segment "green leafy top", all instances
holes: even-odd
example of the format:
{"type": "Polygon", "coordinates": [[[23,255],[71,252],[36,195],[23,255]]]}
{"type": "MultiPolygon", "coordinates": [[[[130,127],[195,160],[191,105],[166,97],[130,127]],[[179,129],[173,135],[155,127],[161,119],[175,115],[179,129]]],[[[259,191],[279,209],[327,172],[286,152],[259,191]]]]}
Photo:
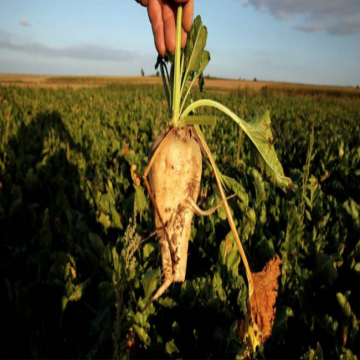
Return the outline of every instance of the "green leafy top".
{"type": "Polygon", "coordinates": [[[201,17],[197,16],[194,21],[192,28],[188,36],[187,42],[184,51],[184,64],[186,69],[185,74],[184,80],[187,80],[187,75],[193,75],[190,73],[202,74],[204,70],[208,64],[210,60],[210,53],[207,51],[205,49],[207,38],[207,28],[202,24],[201,17]]]}
{"type": "MultiPolygon", "coordinates": [[[[199,79],[199,87],[202,92],[204,88],[203,72],[210,61],[210,53],[205,50],[207,35],[207,29],[203,24],[200,16],[196,16],[191,29],[188,35],[187,42],[184,50],[182,50],[178,60],[182,65],[178,64],[178,70],[176,67],[176,56],[167,52],[165,58],[159,57],[155,66],[156,70],[160,66],[164,89],[169,109],[169,113],[173,115],[176,108],[183,109],[184,105],[192,87],[196,80],[199,79]],[[168,61],[171,65],[170,76],[169,74],[166,65],[168,61]],[[191,82],[189,85],[189,79],[191,82]]],[[[174,117],[172,120],[175,126],[179,118],[174,117]]],[[[181,117],[179,112],[178,116],[181,117]]]]}
{"type": "MultiPolygon", "coordinates": [[[[168,54],[167,58],[171,63],[171,71],[166,82],[165,73],[166,66],[163,60],[158,59],[157,67],[160,63],[163,77],[163,83],[169,106],[169,112],[171,115],[171,123],[175,126],[180,126],[200,124],[207,125],[215,123],[214,119],[207,119],[204,117],[194,115],[197,108],[203,106],[210,106],[218,109],[227,115],[241,127],[252,143],[252,162],[268,180],[285,191],[294,188],[291,178],[285,177],[282,166],[278,158],[273,145],[274,141],[271,129],[271,124],[269,112],[267,110],[263,115],[254,118],[249,121],[245,121],[221,104],[211,100],[199,100],[191,104],[184,109],[185,104],[195,80],[199,79],[200,90],[202,90],[204,84],[202,74],[210,60],[210,53],[205,48],[208,34],[207,29],[203,24],[200,16],[197,16],[194,21],[184,50],[180,50],[181,31],[181,27],[177,27],[177,48],[175,56],[168,54]]],[[[181,12],[179,12],[177,22],[181,25],[181,12]]]]}

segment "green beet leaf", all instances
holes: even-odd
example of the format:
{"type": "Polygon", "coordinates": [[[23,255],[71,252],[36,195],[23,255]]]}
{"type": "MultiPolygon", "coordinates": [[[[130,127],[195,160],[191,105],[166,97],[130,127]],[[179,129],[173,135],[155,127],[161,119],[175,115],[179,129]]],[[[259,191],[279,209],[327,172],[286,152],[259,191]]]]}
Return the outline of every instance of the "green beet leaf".
{"type": "Polygon", "coordinates": [[[167,354],[172,355],[180,352],[174,341],[174,339],[172,339],[172,340],[166,343],[165,349],[167,354]]]}
{"type": "Polygon", "coordinates": [[[160,275],[161,273],[159,268],[155,268],[157,269],[152,269],[147,272],[144,276],[141,282],[142,284],[146,299],[147,298],[149,298],[155,290],[157,285],[157,279],[160,275]]]}
{"type": "Polygon", "coordinates": [[[190,32],[188,36],[187,43],[184,50],[185,60],[186,74],[191,73],[189,72],[202,73],[210,59],[210,54],[203,55],[204,49],[206,45],[207,35],[207,29],[202,23],[201,17],[197,16],[194,21],[190,32]]]}
{"type": "Polygon", "coordinates": [[[285,177],[283,169],[275,151],[274,144],[274,139],[272,135],[271,128],[270,114],[267,110],[264,114],[258,117],[254,117],[251,121],[247,122],[245,126],[245,131],[254,145],[252,153],[252,158],[254,163],[261,171],[264,176],[277,186],[284,190],[288,188],[293,189],[294,187],[290,178],[285,177]]]}

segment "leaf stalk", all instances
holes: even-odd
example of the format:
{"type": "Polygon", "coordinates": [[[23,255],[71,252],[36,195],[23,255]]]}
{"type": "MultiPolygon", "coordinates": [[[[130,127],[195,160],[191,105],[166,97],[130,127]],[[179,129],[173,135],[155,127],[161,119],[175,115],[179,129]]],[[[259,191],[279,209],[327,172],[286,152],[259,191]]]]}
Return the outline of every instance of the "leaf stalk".
{"type": "Polygon", "coordinates": [[[180,115],[180,100],[181,78],[181,43],[182,21],[182,16],[183,8],[180,4],[177,11],[176,33],[176,37],[175,60],[174,88],[173,107],[173,126],[177,126],[179,121],[180,115]]]}

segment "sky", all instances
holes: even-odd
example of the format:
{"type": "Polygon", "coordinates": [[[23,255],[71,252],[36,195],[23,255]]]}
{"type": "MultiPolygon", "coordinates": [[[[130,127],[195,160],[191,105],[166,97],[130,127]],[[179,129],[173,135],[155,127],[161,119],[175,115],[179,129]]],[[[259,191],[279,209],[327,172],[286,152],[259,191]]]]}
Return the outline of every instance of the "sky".
{"type": "MultiPolygon", "coordinates": [[[[328,85],[360,85],[360,0],[195,0],[195,15],[200,14],[208,30],[207,50],[211,52],[211,61],[203,73],[213,76],[237,79],[252,79],[328,85]]],[[[147,11],[133,0],[0,0],[0,73],[11,73],[57,75],[140,75],[141,69],[148,75],[154,74],[157,55],[147,11]]]]}

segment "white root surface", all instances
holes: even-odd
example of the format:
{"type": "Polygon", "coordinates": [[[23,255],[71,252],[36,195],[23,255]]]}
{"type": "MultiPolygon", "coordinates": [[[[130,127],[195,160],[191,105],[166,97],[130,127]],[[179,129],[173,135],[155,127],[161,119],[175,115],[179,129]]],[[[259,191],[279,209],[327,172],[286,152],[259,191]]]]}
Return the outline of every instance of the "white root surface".
{"type": "Polygon", "coordinates": [[[145,308],[153,301],[157,299],[173,282],[181,282],[185,280],[188,246],[191,229],[191,224],[194,213],[193,207],[189,206],[189,200],[196,204],[199,193],[202,169],[202,156],[200,147],[195,137],[193,127],[174,128],[162,146],[161,142],[166,136],[167,129],[161,133],[155,141],[151,149],[153,155],[152,164],[149,173],[149,182],[156,205],[155,223],[161,247],[162,262],[165,279],[155,294],[149,301],[145,308]]]}

